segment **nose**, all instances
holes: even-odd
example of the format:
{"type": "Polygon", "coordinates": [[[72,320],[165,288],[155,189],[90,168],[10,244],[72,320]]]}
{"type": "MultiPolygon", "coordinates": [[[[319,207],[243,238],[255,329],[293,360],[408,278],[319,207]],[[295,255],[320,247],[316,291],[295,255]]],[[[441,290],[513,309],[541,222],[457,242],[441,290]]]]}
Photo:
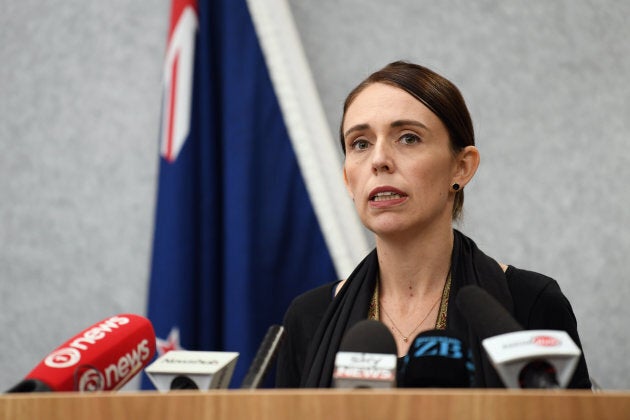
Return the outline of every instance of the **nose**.
{"type": "Polygon", "coordinates": [[[391,173],[394,169],[394,164],[392,154],[387,142],[383,141],[377,141],[374,146],[372,157],[372,173],[377,174],[382,172],[387,173],[391,173]]]}

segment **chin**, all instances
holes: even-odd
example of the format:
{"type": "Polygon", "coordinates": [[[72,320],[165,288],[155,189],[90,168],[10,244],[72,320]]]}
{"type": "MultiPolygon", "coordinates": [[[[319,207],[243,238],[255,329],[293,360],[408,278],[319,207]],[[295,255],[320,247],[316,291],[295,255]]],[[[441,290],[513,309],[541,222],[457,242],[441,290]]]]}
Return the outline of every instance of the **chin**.
{"type": "Polygon", "coordinates": [[[370,225],[365,225],[367,229],[374,233],[376,235],[381,237],[396,236],[406,232],[409,230],[410,226],[397,223],[374,223],[370,225]]]}

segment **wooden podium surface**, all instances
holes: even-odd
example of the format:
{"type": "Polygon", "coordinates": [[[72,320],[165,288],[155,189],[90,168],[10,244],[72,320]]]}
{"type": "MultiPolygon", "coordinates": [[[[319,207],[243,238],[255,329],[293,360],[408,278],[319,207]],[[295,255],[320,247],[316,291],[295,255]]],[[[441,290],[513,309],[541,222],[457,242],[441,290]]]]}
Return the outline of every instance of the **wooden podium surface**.
{"type": "Polygon", "coordinates": [[[190,420],[201,419],[257,419],[268,420],[361,419],[415,419],[419,420],[478,419],[490,420],[495,419],[630,419],[630,392],[550,391],[460,390],[415,389],[411,390],[329,390],[225,390],[201,392],[184,391],[161,393],[152,391],[128,393],[63,393],[7,394],[0,396],[0,419],[12,420],[87,419],[91,420],[162,419],[190,420]]]}

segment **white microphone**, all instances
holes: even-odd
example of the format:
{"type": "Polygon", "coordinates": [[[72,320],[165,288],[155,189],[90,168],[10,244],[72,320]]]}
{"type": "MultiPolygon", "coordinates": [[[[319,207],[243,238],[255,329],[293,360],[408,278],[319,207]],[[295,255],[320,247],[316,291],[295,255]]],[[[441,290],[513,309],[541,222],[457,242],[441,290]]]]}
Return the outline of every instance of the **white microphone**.
{"type": "Polygon", "coordinates": [[[484,339],[482,345],[503,382],[509,388],[566,388],[578,363],[581,351],[565,331],[549,330],[524,330],[504,334],[484,339]]]}
{"type": "Polygon", "coordinates": [[[477,286],[472,285],[461,288],[457,296],[457,306],[465,316],[473,330],[482,341],[482,345],[491,363],[506,387],[511,388],[566,388],[570,381],[578,363],[581,351],[565,331],[551,330],[524,330],[505,308],[484,290],[477,286]]]}
{"type": "Polygon", "coordinates": [[[335,359],[335,367],[333,373],[333,383],[335,388],[394,388],[396,384],[397,360],[396,352],[397,348],[393,337],[385,325],[375,320],[362,320],[349,329],[344,336],[335,359]]]}
{"type": "Polygon", "coordinates": [[[216,389],[224,389],[228,387],[239,355],[237,352],[220,352],[198,351],[172,350],[163,355],[145,369],[148,376],[157,389],[162,392],[179,389],[197,389],[201,390],[216,389]]]}

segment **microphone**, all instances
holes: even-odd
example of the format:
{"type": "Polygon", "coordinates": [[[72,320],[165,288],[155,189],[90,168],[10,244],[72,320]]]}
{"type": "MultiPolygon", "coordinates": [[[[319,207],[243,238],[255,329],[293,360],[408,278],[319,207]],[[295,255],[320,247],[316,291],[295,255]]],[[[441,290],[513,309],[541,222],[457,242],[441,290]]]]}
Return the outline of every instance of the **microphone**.
{"type": "Polygon", "coordinates": [[[158,391],[165,392],[173,390],[196,389],[204,390],[213,389],[223,389],[228,388],[239,354],[234,352],[189,351],[183,350],[171,350],[161,356],[144,370],[158,391]]]}
{"type": "Polygon", "coordinates": [[[581,351],[565,331],[551,330],[524,330],[505,308],[484,290],[477,286],[471,285],[462,288],[456,298],[456,304],[467,319],[472,329],[482,341],[482,345],[491,362],[507,388],[566,388],[577,365],[581,351]]]}
{"type": "Polygon", "coordinates": [[[413,341],[407,354],[403,359],[399,387],[425,387],[448,388],[470,388],[474,372],[474,365],[472,361],[472,356],[465,343],[451,331],[439,330],[421,332],[413,341]]]}
{"type": "Polygon", "coordinates": [[[47,356],[19,383],[6,392],[12,393],[25,392],[70,391],[106,391],[119,389],[144,368],[155,354],[156,342],[153,328],[149,320],[141,316],[130,314],[119,314],[103,320],[89,327],[70,339],[47,356]]]}
{"type": "Polygon", "coordinates": [[[253,389],[260,388],[261,384],[273,361],[276,355],[285,332],[284,327],[279,325],[272,325],[268,330],[241,384],[241,389],[253,389]]]}
{"type": "Polygon", "coordinates": [[[371,320],[361,320],[347,331],[341,342],[339,350],[336,355],[333,376],[334,387],[339,388],[392,388],[396,386],[397,349],[395,341],[387,327],[379,321],[371,320]]]}

